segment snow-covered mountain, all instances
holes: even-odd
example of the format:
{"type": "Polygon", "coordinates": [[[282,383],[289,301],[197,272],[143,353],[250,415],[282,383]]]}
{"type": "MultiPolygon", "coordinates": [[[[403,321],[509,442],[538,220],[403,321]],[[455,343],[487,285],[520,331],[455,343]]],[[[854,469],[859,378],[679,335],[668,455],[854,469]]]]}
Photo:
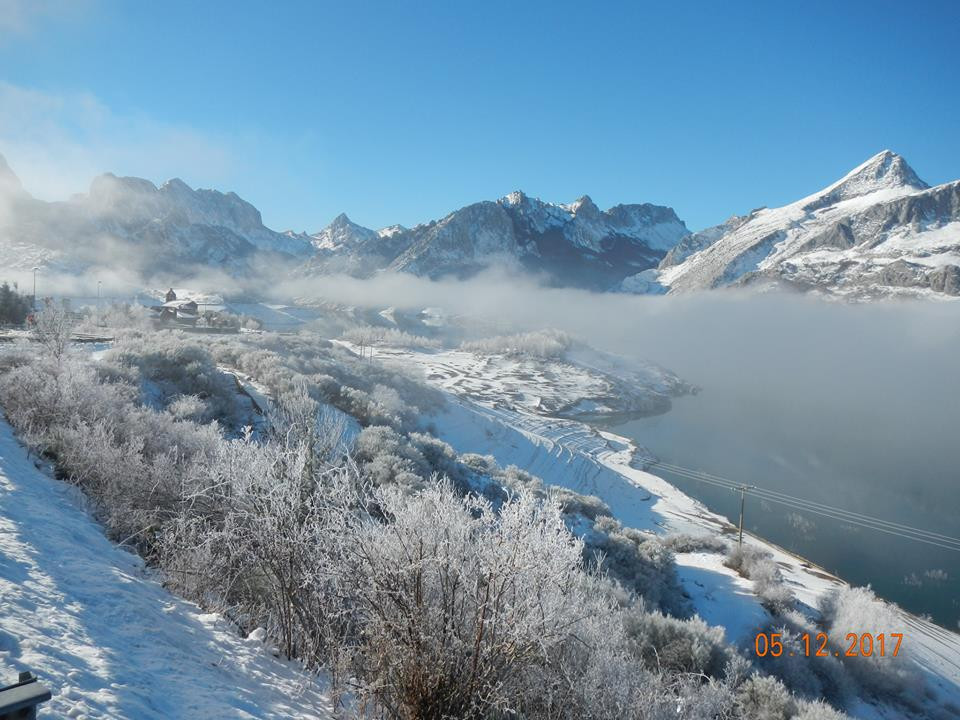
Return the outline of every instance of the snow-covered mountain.
{"type": "Polygon", "coordinates": [[[313,238],[322,252],[308,264],[308,273],[346,272],[361,277],[380,270],[396,270],[434,278],[447,275],[465,277],[497,264],[542,274],[556,284],[604,290],[614,286],[629,275],[655,266],[669,249],[690,232],[672,209],[648,204],[619,205],[602,212],[587,195],[570,204],[551,204],[515,191],[497,201],[485,201],[465,206],[442,219],[407,229],[396,225],[377,232],[357,226],[342,215],[313,238]]]}
{"type": "Polygon", "coordinates": [[[146,180],[105,174],[93,180],[89,192],[62,202],[46,202],[32,198],[0,156],[0,265],[16,269],[47,265],[76,274],[99,264],[146,274],[168,271],[181,274],[211,266],[237,276],[259,277],[265,268],[289,267],[307,275],[343,273],[363,278],[382,271],[400,271],[426,277],[467,277],[493,265],[532,273],[557,286],[642,293],[680,292],[730,286],[766,287],[780,285],[858,299],[902,295],[960,296],[960,180],[929,188],[900,156],[885,150],[821,191],[778,209],[761,208],[692,234],[671,208],[647,204],[618,205],[602,212],[587,195],[570,204],[547,203],[519,192],[462,207],[441,219],[408,228],[396,225],[376,231],[356,224],[343,214],[318,233],[277,232],[264,226],[258,209],[231,192],[193,189],[177,178],[158,187],[146,180]]]}
{"type": "Polygon", "coordinates": [[[292,260],[313,253],[309,237],[277,232],[264,227],[259,210],[233,193],[191,188],[177,178],[158,187],[144,179],[106,174],[93,179],[89,192],[62,202],[43,202],[27,194],[6,162],[0,156],[0,264],[13,268],[27,268],[41,263],[80,273],[86,266],[106,264],[132,270],[193,269],[198,265],[216,266],[233,272],[248,269],[255,257],[267,256],[292,260]]]}
{"type": "Polygon", "coordinates": [[[341,213],[327,227],[311,236],[313,246],[319,251],[339,251],[348,250],[365,241],[370,240],[378,236],[377,232],[361,226],[353,222],[345,213],[341,213]]]}
{"type": "Polygon", "coordinates": [[[657,270],[628,278],[620,288],[631,292],[678,292],[738,285],[782,285],[849,297],[866,298],[894,295],[960,294],[960,180],[929,188],[900,156],[888,150],[874,156],[829,187],[786,206],[774,209],[762,208],[743,216],[734,216],[724,224],[687,236],[666,255],[657,270]]]}

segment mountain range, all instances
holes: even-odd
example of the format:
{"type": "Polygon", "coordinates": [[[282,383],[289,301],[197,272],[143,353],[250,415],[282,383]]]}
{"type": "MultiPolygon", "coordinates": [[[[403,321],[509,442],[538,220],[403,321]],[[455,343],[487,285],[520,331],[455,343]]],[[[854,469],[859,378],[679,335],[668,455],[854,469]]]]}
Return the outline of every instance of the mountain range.
{"type": "Polygon", "coordinates": [[[517,191],[496,200],[473,203],[439,219],[408,228],[398,225],[376,230],[357,225],[343,213],[318,233],[277,232],[264,226],[259,210],[233,193],[192,188],[177,178],[158,187],[144,179],[102,175],[93,181],[88,192],[59,203],[32,198],[0,156],[0,265],[21,269],[43,264],[76,274],[104,262],[142,273],[174,274],[213,266],[239,278],[257,274],[266,264],[306,277],[342,273],[362,278],[393,270],[425,277],[467,277],[494,265],[533,275],[549,285],[635,293],[677,293],[725,287],[782,287],[861,299],[899,295],[960,296],[960,180],[930,188],[897,154],[884,150],[824,189],[781,208],[760,208],[707,229],[692,233],[670,207],[631,203],[602,210],[586,195],[569,204],[548,203],[517,191]]]}

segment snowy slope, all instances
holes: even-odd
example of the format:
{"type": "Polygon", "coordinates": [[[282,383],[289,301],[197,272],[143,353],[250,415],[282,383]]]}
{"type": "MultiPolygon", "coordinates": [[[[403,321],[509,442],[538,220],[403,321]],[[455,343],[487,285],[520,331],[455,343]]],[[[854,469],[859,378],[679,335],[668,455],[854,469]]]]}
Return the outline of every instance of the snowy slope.
{"type": "MultiPolygon", "coordinates": [[[[747,216],[732,218],[722,225],[688,236],[663,259],[655,278],[660,287],[677,292],[746,284],[783,284],[802,289],[816,289],[832,294],[867,298],[894,294],[960,296],[960,181],[931,188],[919,178],[902,157],[884,150],[823,190],[784,207],[755,210],[747,216]]],[[[657,289],[648,275],[625,280],[620,289],[648,292],[657,289]]]]}
{"type": "Polygon", "coordinates": [[[113,545],[81,506],[81,494],[66,484],[51,479],[35,467],[5,421],[0,421],[0,684],[14,681],[18,670],[33,670],[54,693],[40,717],[124,719],[331,718],[332,712],[322,684],[290,663],[275,658],[255,636],[244,640],[228,622],[168,593],[144,568],[138,557],[113,545]]]}
{"type": "MultiPolygon", "coordinates": [[[[378,359],[420,370],[430,382],[448,393],[448,409],[430,419],[440,437],[459,451],[492,455],[501,466],[516,465],[542,478],[545,482],[600,497],[623,524],[646,531],[733,535],[735,526],[659,477],[641,469],[648,453],[623,437],[593,429],[582,422],[544,415],[530,402],[517,401],[511,386],[522,380],[523,371],[511,378],[502,366],[490,372],[466,358],[418,352],[376,350],[378,359]],[[451,372],[451,363],[475,373],[466,378],[451,372]]],[[[734,642],[748,641],[770,617],[752,592],[752,583],[723,565],[720,555],[699,552],[676,554],[678,574],[698,613],[707,621],[724,627],[727,638],[734,642]]],[[[960,704],[960,636],[923,619],[902,612],[909,630],[911,658],[922,668],[939,702],[960,704]]],[[[746,535],[744,541],[771,552],[797,601],[813,609],[823,594],[843,584],[843,580],[799,557],[761,539],[746,535]]],[[[861,718],[901,718],[899,711],[889,707],[861,704],[852,713],[861,718]]],[[[542,375],[536,380],[544,393],[568,394],[568,402],[583,393],[571,384],[549,387],[550,379],[542,375]]]]}
{"type": "MultiPolygon", "coordinates": [[[[522,355],[480,354],[463,350],[402,349],[376,346],[372,351],[378,360],[410,365],[411,360],[426,370],[429,380],[446,389],[493,406],[508,403],[531,412],[566,418],[613,417],[624,415],[653,415],[665,412],[671,407],[671,398],[693,392],[693,388],[672,373],[651,363],[636,361],[597,351],[585,346],[576,346],[557,358],[541,358],[522,355]]],[[[356,352],[358,348],[350,342],[336,341],[356,352]]]]}

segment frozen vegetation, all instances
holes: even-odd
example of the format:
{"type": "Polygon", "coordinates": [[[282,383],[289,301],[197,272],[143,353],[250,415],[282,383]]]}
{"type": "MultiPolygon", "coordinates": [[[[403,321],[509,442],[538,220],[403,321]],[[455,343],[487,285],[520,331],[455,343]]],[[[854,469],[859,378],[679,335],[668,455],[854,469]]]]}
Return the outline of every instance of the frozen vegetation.
{"type": "MultiPolygon", "coordinates": [[[[137,552],[171,591],[227,619],[242,634],[262,641],[330,684],[327,699],[343,716],[399,718],[793,718],[830,720],[867,697],[884,697],[918,716],[928,710],[922,679],[898,658],[868,658],[775,664],[755,662],[748,649],[696,615],[694,603],[679,581],[674,552],[724,552],[724,541],[688,535],[661,536],[623,524],[603,500],[547,483],[521,467],[504,466],[490,456],[456,451],[423,418],[443,418],[449,398],[400,367],[362,359],[345,346],[310,335],[251,334],[197,338],[171,332],[123,331],[111,350],[91,356],[64,345],[65,319],[51,306],[40,320],[40,343],[0,355],[0,400],[10,423],[30,449],[53,464],[57,477],[80,488],[111,539],[137,552]]],[[[802,614],[772,559],[753,550],[731,554],[729,563],[749,579],[786,639],[821,626],[832,633],[886,627],[884,613],[894,613],[865,590],[831,594],[819,620],[802,614]]],[[[570,340],[554,333],[496,339],[476,346],[477,351],[550,357],[570,340]]]]}

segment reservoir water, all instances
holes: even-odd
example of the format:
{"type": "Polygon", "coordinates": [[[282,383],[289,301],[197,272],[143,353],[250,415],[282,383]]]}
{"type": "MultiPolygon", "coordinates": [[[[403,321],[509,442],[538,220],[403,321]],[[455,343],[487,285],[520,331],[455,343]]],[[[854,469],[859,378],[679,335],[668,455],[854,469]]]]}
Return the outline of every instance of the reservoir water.
{"type": "MultiPolygon", "coordinates": [[[[950,536],[960,538],[960,439],[954,427],[926,438],[911,434],[908,440],[892,425],[889,432],[878,432],[876,421],[868,426],[877,437],[863,437],[854,426],[839,432],[835,420],[784,423],[774,416],[747,423],[737,422],[738,413],[731,413],[729,399],[705,393],[675,401],[673,409],[665,415],[634,420],[609,428],[614,432],[632,438],[664,462],[706,472],[741,482],[950,536]]],[[[955,631],[960,619],[960,553],[763,501],[747,496],[744,528],[828,569],[854,585],[870,585],[881,596],[955,631]]],[[[740,494],[686,478],[658,467],[653,471],[735,523],[738,517],[740,494]]]]}

